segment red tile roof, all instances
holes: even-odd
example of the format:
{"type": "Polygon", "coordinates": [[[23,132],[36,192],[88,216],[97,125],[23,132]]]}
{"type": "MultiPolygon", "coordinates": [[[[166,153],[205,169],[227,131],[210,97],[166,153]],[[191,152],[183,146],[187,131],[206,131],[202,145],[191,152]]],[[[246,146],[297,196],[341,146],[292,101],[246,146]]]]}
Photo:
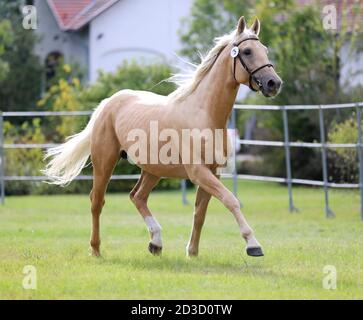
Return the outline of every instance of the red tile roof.
{"type": "Polygon", "coordinates": [[[103,12],[119,0],[47,0],[48,4],[52,11],[55,17],[60,28],[65,31],[77,30],[81,28],[88,23],[94,18],[103,12]]]}

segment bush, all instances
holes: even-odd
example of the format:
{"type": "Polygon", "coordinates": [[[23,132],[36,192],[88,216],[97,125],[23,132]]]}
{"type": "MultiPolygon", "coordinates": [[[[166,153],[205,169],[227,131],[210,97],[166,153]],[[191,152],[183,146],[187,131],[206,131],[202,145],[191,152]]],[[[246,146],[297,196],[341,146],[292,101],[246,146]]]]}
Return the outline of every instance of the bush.
{"type": "MultiPolygon", "coordinates": [[[[7,149],[5,155],[5,175],[10,176],[38,176],[40,170],[43,166],[42,158],[43,158],[42,150],[38,149],[7,149]]],[[[29,122],[27,121],[19,126],[15,126],[8,122],[4,122],[4,135],[6,144],[22,144],[45,143],[45,138],[42,132],[41,120],[37,118],[29,122]]],[[[19,181],[13,181],[6,184],[6,194],[28,194],[32,192],[33,188],[32,184],[19,181]]]]}
{"type": "Polygon", "coordinates": [[[97,106],[101,100],[112,95],[113,94],[122,89],[144,90],[156,93],[162,95],[167,95],[175,90],[175,84],[163,80],[170,77],[172,70],[169,66],[162,64],[153,64],[149,65],[139,64],[133,60],[131,61],[126,61],[118,67],[114,73],[110,73],[100,72],[97,82],[89,87],[84,89],[81,94],[81,101],[89,107],[87,108],[93,108],[97,106]]]}
{"type": "MultiPolygon", "coordinates": [[[[43,71],[42,63],[34,51],[35,45],[38,40],[34,32],[24,29],[21,22],[23,18],[21,9],[24,5],[25,0],[15,0],[13,1],[0,1],[0,51],[5,51],[1,54],[0,65],[0,109],[3,111],[13,111],[17,110],[21,111],[30,110],[39,98],[41,91],[41,79],[43,71]],[[4,79],[4,64],[9,70],[4,79]]],[[[22,120],[14,119],[19,124],[22,120]]]]}
{"type": "MultiPolygon", "coordinates": [[[[80,94],[82,90],[81,82],[71,66],[67,64],[59,66],[55,76],[50,83],[51,84],[48,90],[42,98],[37,104],[38,107],[44,110],[59,111],[76,111],[83,109],[80,99],[80,94]]],[[[75,116],[57,117],[47,117],[44,119],[43,128],[48,139],[57,143],[63,142],[65,138],[79,131],[86,121],[84,118],[75,116]]]]}
{"type": "MultiPolygon", "coordinates": [[[[343,182],[347,182],[356,183],[359,178],[359,169],[357,155],[357,150],[354,148],[338,148],[331,151],[329,155],[330,170],[330,174],[336,178],[343,182]]],[[[334,123],[331,128],[328,134],[328,138],[329,142],[334,143],[356,143],[358,138],[357,129],[357,123],[356,118],[354,113],[353,116],[340,123],[334,123]]]]}

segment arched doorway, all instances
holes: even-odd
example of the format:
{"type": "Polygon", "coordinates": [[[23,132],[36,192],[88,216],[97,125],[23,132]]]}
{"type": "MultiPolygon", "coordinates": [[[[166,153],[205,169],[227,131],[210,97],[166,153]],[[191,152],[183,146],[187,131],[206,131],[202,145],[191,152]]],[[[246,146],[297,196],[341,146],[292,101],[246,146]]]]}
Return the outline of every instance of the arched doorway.
{"type": "Polygon", "coordinates": [[[45,89],[48,90],[50,86],[51,82],[51,79],[55,76],[57,68],[63,59],[63,54],[55,51],[48,54],[45,60],[45,89]]]}

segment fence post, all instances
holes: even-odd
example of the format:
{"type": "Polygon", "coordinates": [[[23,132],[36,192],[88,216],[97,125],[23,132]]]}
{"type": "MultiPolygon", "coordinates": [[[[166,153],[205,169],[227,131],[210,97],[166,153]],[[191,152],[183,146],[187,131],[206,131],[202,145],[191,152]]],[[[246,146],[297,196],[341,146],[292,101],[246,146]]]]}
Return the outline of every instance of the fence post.
{"type": "Polygon", "coordinates": [[[236,152],[236,110],[234,107],[232,110],[232,119],[231,117],[232,122],[233,134],[233,139],[232,144],[233,142],[233,175],[233,192],[236,197],[238,196],[238,178],[237,171],[236,152]]]}
{"type": "Polygon", "coordinates": [[[283,119],[284,135],[284,139],[285,159],[286,165],[287,183],[288,187],[289,203],[289,209],[290,213],[296,212],[300,211],[295,207],[293,203],[292,187],[292,183],[291,162],[290,148],[289,137],[289,133],[288,118],[287,111],[285,107],[286,106],[282,106],[283,119]]]}
{"type": "Polygon", "coordinates": [[[319,108],[319,119],[320,135],[321,145],[322,143],[321,151],[323,175],[323,182],[325,198],[325,213],[327,218],[331,218],[335,216],[334,212],[330,209],[329,205],[328,184],[328,174],[327,165],[326,144],[325,136],[324,117],[323,110],[320,105],[319,108]]]}
{"type": "Polygon", "coordinates": [[[184,205],[188,205],[189,203],[187,199],[187,184],[185,179],[182,179],[181,181],[182,197],[182,204],[184,205]]]}
{"type": "Polygon", "coordinates": [[[356,107],[357,119],[358,139],[357,149],[359,160],[359,180],[360,196],[361,200],[360,205],[360,212],[361,220],[363,220],[363,165],[362,144],[362,130],[361,123],[362,119],[361,114],[361,108],[363,105],[357,102],[356,107]]]}
{"type": "Polygon", "coordinates": [[[4,149],[4,144],[3,125],[3,115],[1,111],[0,112],[0,203],[3,204],[5,203],[5,171],[4,166],[5,168],[4,160],[5,162],[4,149]]]}

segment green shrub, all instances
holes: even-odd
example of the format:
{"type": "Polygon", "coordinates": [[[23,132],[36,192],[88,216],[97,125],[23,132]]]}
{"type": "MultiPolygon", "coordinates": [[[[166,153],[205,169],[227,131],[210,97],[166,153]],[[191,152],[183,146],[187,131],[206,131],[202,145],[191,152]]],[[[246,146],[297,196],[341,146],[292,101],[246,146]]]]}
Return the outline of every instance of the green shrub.
{"type": "Polygon", "coordinates": [[[140,64],[133,60],[131,61],[126,61],[118,67],[116,71],[112,73],[100,72],[97,82],[89,87],[84,89],[81,94],[81,101],[90,108],[96,107],[102,99],[108,97],[122,89],[142,90],[149,91],[162,95],[167,95],[175,90],[175,85],[164,80],[170,77],[172,70],[168,65],[162,64],[140,64]]]}
{"type": "MultiPolygon", "coordinates": [[[[83,104],[80,102],[80,94],[82,90],[81,82],[78,77],[78,73],[73,71],[73,69],[69,64],[64,64],[58,67],[56,75],[52,80],[48,90],[42,98],[37,104],[39,108],[48,111],[79,111],[83,104]]],[[[54,142],[58,143],[63,142],[66,137],[75,133],[85,124],[86,119],[76,116],[66,116],[62,117],[56,116],[54,117],[48,117],[44,118],[43,129],[47,137],[54,142]]]]}
{"type": "MultiPolygon", "coordinates": [[[[349,182],[353,183],[358,181],[359,174],[359,170],[357,154],[357,150],[354,148],[338,148],[331,151],[329,158],[330,170],[330,174],[334,176],[340,181],[345,182],[349,182]]],[[[356,118],[354,113],[351,117],[340,123],[334,123],[329,131],[328,136],[328,140],[332,143],[339,143],[343,144],[350,143],[356,143],[358,138],[357,127],[357,123],[356,118]]]]}
{"type": "MultiPolygon", "coordinates": [[[[40,170],[43,166],[42,158],[43,158],[42,150],[38,149],[7,149],[5,153],[5,176],[37,176],[40,174],[40,170]]],[[[15,126],[8,122],[4,122],[4,136],[6,144],[22,144],[45,143],[45,138],[42,132],[42,128],[40,119],[36,118],[29,122],[27,121],[19,126],[15,126]]],[[[34,186],[30,183],[19,181],[11,181],[6,184],[6,194],[28,194],[34,191],[34,186]]]]}

